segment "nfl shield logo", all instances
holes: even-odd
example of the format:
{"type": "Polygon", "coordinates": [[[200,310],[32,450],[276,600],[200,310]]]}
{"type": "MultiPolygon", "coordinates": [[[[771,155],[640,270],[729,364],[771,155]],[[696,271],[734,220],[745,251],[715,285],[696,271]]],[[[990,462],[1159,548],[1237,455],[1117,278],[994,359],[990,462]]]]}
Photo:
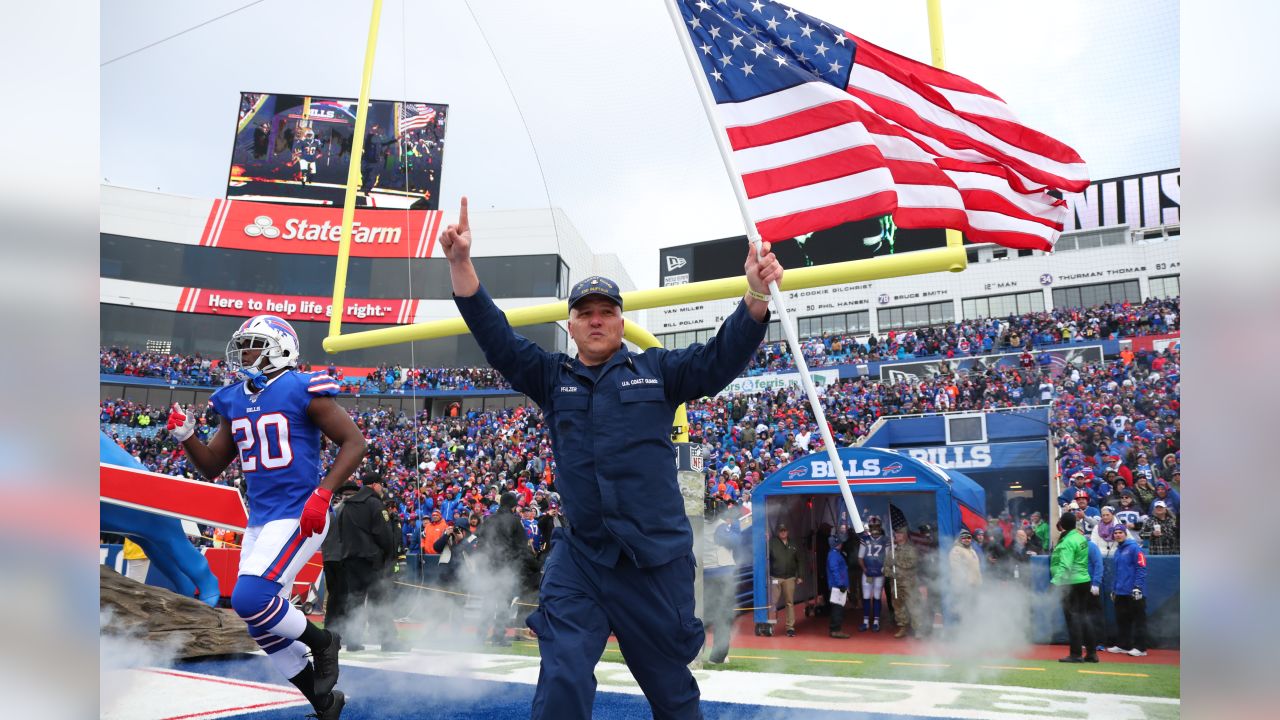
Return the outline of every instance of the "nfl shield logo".
{"type": "Polygon", "coordinates": [[[690,467],[693,472],[703,472],[704,468],[704,459],[702,446],[697,445],[690,446],[690,467]]]}

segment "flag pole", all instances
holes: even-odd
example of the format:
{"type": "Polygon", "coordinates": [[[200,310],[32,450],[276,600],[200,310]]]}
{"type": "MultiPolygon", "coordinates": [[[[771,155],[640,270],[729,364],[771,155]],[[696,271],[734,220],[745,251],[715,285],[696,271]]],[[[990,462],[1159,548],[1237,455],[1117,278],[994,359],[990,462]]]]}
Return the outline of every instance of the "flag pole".
{"type": "MultiPolygon", "coordinates": [[[[712,127],[715,139],[737,201],[750,244],[759,253],[761,249],[761,238],[749,211],[746,191],[733,159],[726,132],[717,119],[713,110],[715,103],[693,48],[692,41],[684,27],[682,16],[674,0],[664,0],[688,67],[693,76],[705,114],[712,127]]],[[[795,360],[803,386],[833,468],[855,532],[861,536],[865,529],[849,487],[847,478],[799,342],[795,326],[791,323],[785,297],[776,282],[770,282],[769,290],[789,347],[795,360]]]]}
{"type": "Polygon", "coordinates": [[[893,572],[892,583],[892,591],[895,602],[895,612],[897,609],[896,601],[898,598],[898,591],[896,559],[896,545],[894,536],[895,532],[893,521],[892,503],[890,502],[888,506],[887,516],[889,520],[889,540],[891,547],[891,568],[893,572]]]}

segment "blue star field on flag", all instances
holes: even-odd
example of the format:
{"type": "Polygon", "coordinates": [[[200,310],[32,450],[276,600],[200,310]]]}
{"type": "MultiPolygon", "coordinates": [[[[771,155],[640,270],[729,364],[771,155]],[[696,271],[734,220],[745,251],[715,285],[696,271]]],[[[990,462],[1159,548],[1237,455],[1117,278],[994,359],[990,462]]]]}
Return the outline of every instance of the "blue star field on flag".
{"type": "Polygon", "coordinates": [[[808,82],[824,81],[842,90],[846,88],[856,49],[855,44],[841,29],[776,2],[733,0],[676,0],[686,27],[691,37],[703,71],[717,103],[748,100],[808,82]]]}

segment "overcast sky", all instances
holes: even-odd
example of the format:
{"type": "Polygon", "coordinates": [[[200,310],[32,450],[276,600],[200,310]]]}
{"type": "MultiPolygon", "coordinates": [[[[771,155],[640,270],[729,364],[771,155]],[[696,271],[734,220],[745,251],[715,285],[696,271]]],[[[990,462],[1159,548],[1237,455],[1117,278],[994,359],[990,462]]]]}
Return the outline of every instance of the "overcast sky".
{"type": "MultiPolygon", "coordinates": [[[[373,98],[450,104],[441,200],[448,217],[455,216],[458,196],[468,194],[474,207],[515,208],[561,206],[596,253],[618,252],[640,288],[656,285],[659,247],[742,234],[741,219],[671,23],[661,0],[385,0],[372,85],[373,98]]],[[[205,198],[223,196],[241,90],[357,97],[371,3],[353,0],[264,1],[115,62],[111,60],[248,4],[250,0],[207,0],[199,4],[154,0],[117,0],[101,5],[101,166],[109,184],[205,198]]],[[[943,0],[947,67],[1001,95],[1025,123],[1070,144],[1084,157],[1095,180],[1180,166],[1178,2],[1150,0],[1037,3],[1020,0],[943,0]]],[[[929,61],[925,0],[795,0],[792,6],[903,55],[929,61]]]]}

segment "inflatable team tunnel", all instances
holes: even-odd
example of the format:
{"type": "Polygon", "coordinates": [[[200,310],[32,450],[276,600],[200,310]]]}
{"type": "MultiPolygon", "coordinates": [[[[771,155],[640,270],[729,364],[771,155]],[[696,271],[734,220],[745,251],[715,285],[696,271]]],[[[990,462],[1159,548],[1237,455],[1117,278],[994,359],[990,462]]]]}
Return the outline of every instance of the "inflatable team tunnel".
{"type": "MultiPolygon", "coordinates": [[[[864,447],[846,447],[838,450],[852,494],[864,520],[871,515],[880,516],[887,531],[891,524],[890,504],[915,532],[923,524],[931,525],[944,547],[949,545],[962,528],[972,529],[985,526],[985,493],[981,486],[959,471],[949,470],[892,450],[864,447]]],[[[779,523],[785,523],[804,554],[807,576],[797,589],[796,604],[800,604],[820,590],[815,573],[825,567],[826,537],[848,515],[829,456],[824,451],[797,459],[769,476],[752,494],[753,511],[752,536],[754,563],[754,593],[755,621],[759,626],[768,622],[768,540],[779,523]]]]}
{"type": "Polygon", "coordinates": [[[243,531],[247,523],[247,512],[239,492],[234,488],[150,472],[140,462],[104,433],[100,433],[100,531],[126,535],[140,546],[151,562],[147,583],[167,587],[184,596],[197,598],[210,605],[217,605],[221,596],[219,578],[211,571],[209,561],[188,539],[182,525],[182,520],[243,531]]]}

